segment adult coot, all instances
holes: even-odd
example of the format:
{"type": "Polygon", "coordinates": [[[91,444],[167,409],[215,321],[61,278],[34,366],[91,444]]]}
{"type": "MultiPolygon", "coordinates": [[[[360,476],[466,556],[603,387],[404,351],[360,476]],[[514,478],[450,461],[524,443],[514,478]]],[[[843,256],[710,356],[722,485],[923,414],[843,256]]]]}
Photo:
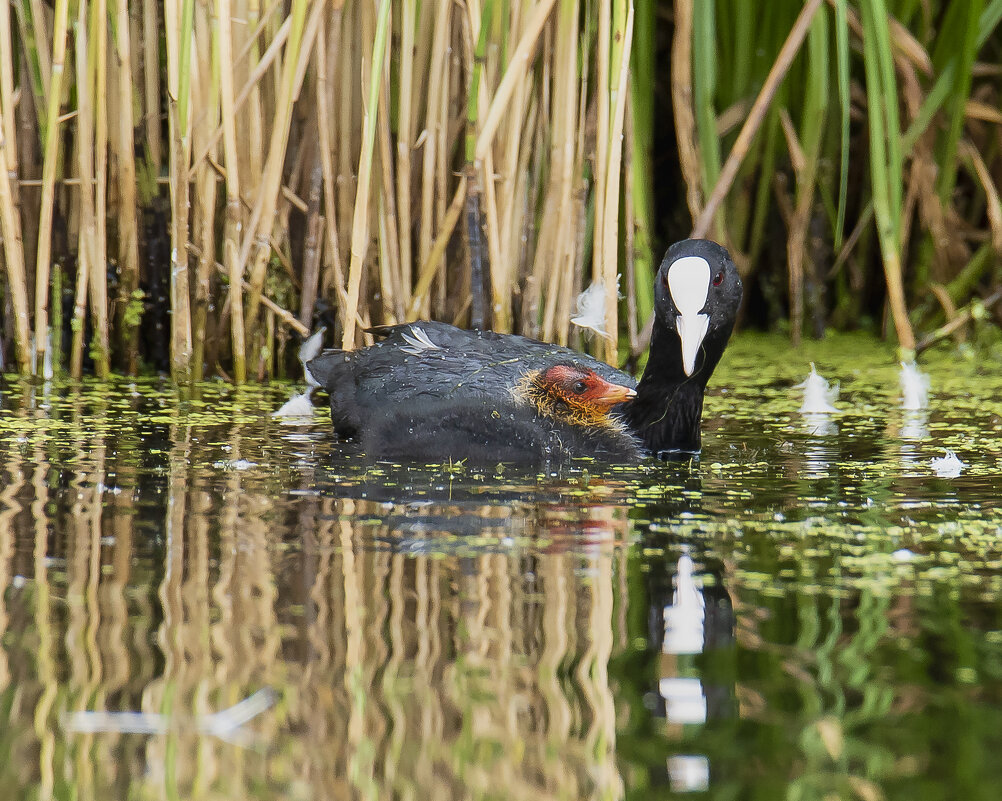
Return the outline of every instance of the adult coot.
{"type": "Polygon", "coordinates": [[[339,436],[354,437],[365,432],[375,419],[441,410],[463,404],[468,418],[482,402],[502,398],[528,374],[559,363],[593,372],[604,380],[636,389],[636,396],[615,409],[648,451],[662,456],[675,451],[697,452],[700,447],[700,421],[705,387],[728,341],[742,296],[742,282],[725,248],[709,240],[685,240],[670,247],[655,278],[655,315],[648,361],[639,385],[630,376],[582,353],[519,336],[459,329],[440,322],[422,322],[373,329],[383,340],[370,347],[350,352],[328,351],[307,363],[307,371],[330,395],[332,421],[339,436]]]}
{"type": "Polygon", "coordinates": [[[510,388],[491,395],[454,397],[422,396],[406,404],[392,404],[373,409],[354,437],[363,452],[371,458],[413,461],[465,460],[479,465],[506,462],[534,463],[583,457],[622,462],[636,462],[644,456],[640,443],[618,416],[610,413],[612,408],[636,396],[633,388],[608,382],[592,370],[560,362],[547,368],[527,372],[510,388]]]}

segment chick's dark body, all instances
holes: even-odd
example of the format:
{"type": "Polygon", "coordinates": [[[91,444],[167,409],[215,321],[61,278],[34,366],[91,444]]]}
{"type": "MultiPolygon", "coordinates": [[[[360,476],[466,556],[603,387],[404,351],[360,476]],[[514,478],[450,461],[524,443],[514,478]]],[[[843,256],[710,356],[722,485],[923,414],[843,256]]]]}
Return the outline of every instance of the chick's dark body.
{"type": "Polygon", "coordinates": [[[380,409],[374,412],[356,437],[362,451],[375,458],[399,461],[465,461],[472,464],[489,465],[501,462],[528,464],[539,464],[583,457],[631,464],[643,458],[644,453],[637,439],[619,426],[589,427],[535,414],[511,400],[469,399],[458,402],[433,398],[413,402],[405,408],[380,409]]]}

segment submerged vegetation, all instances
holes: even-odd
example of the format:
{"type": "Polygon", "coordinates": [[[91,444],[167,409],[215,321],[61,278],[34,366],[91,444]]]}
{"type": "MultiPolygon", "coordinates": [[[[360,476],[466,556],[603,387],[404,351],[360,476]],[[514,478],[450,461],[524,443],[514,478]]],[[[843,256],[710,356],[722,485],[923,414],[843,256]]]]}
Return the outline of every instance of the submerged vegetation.
{"type": "Polygon", "coordinates": [[[344,348],[363,342],[367,326],[427,316],[566,342],[578,333],[571,323],[577,294],[593,283],[602,288],[604,331],[619,333],[593,345],[610,362],[643,352],[653,269],[665,244],[692,233],[726,243],[745,277],[749,323],[787,327],[793,340],[829,327],[888,329],[906,352],[963,330],[1002,298],[1001,116],[998,101],[1002,56],[995,30],[1002,16],[1002,0],[774,2],[765,15],[743,0],[662,4],[647,0],[323,2],[56,0],[52,6],[32,0],[0,7],[0,231],[3,261],[0,357],[23,373],[167,369],[180,381],[221,373],[239,382],[279,374],[294,351],[288,340],[326,323],[344,348]]]}

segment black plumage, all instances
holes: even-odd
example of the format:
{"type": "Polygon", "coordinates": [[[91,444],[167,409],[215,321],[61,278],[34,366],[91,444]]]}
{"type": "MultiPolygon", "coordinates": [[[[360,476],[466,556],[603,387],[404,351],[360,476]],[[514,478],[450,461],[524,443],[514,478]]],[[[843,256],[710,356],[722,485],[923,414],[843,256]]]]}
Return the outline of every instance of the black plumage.
{"type": "MultiPolygon", "coordinates": [[[[507,395],[528,373],[561,362],[593,371],[605,380],[636,389],[637,395],[615,409],[645,448],[654,454],[699,450],[701,414],[705,387],[727,344],[741,299],[742,284],[735,266],[724,248],[708,240],[687,240],[671,246],[655,278],[655,316],[648,362],[639,384],[632,377],[586,355],[562,347],[514,335],[462,330],[440,322],[423,322],[373,329],[383,339],[373,346],[352,352],[328,351],[306,365],[312,377],[329,392],[333,426],[340,437],[368,437],[371,443],[387,441],[395,428],[404,448],[418,436],[400,424],[427,414],[444,418],[435,435],[475,442],[477,421],[482,418],[490,448],[509,435],[515,451],[545,449],[543,430],[522,418],[495,426],[492,404],[507,403],[507,395]]],[[[577,427],[563,436],[567,439],[582,432],[577,427]]]]}
{"type": "Polygon", "coordinates": [[[373,411],[355,438],[363,452],[373,458],[397,461],[439,462],[444,460],[461,461],[476,465],[490,465],[500,463],[540,464],[584,457],[622,463],[638,462],[644,455],[639,441],[620,425],[597,427],[584,426],[565,419],[543,416],[507,397],[457,400],[424,398],[402,406],[386,407],[373,411]]]}
{"type": "Polygon", "coordinates": [[[637,388],[637,397],[623,406],[621,412],[628,425],[652,453],[663,454],[674,451],[698,452],[701,446],[700,424],[705,388],[727,345],[742,298],[743,286],[736,267],[724,248],[710,240],[685,240],[670,247],[655,279],[655,315],[647,364],[637,388]],[[710,268],[708,290],[702,312],[709,317],[705,335],[700,342],[691,372],[686,373],[681,355],[682,345],[679,331],[681,314],[669,288],[668,271],[679,259],[694,257],[705,259],[710,268]]]}

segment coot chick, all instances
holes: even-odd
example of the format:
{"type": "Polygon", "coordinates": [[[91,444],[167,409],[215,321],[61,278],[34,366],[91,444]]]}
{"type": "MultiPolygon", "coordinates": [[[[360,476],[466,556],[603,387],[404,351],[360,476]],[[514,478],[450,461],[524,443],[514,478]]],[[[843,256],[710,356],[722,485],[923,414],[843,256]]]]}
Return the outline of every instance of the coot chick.
{"type": "Polygon", "coordinates": [[[594,371],[563,363],[528,372],[512,388],[496,397],[458,398],[424,397],[406,405],[392,405],[374,411],[355,437],[362,451],[371,458],[398,461],[425,461],[462,460],[472,464],[495,464],[499,462],[534,464],[586,457],[607,461],[636,462],[644,456],[640,444],[611,409],[636,395],[632,388],[607,382],[594,371]]]}
{"type": "Polygon", "coordinates": [[[616,410],[648,451],[661,456],[676,452],[698,452],[704,389],[729,340],[742,294],[742,282],[725,248],[709,240],[685,240],[670,247],[655,278],[655,316],[647,365],[639,385],[630,376],[582,353],[520,336],[459,329],[441,322],[421,322],[372,329],[384,339],[373,346],[352,352],[328,351],[307,364],[307,371],[329,393],[334,430],[342,437],[353,437],[366,430],[374,416],[404,415],[416,402],[426,406],[440,400],[472,405],[467,411],[471,415],[481,402],[499,399],[530,371],[543,369],[557,361],[594,372],[607,381],[636,389],[637,395],[616,410]]]}

